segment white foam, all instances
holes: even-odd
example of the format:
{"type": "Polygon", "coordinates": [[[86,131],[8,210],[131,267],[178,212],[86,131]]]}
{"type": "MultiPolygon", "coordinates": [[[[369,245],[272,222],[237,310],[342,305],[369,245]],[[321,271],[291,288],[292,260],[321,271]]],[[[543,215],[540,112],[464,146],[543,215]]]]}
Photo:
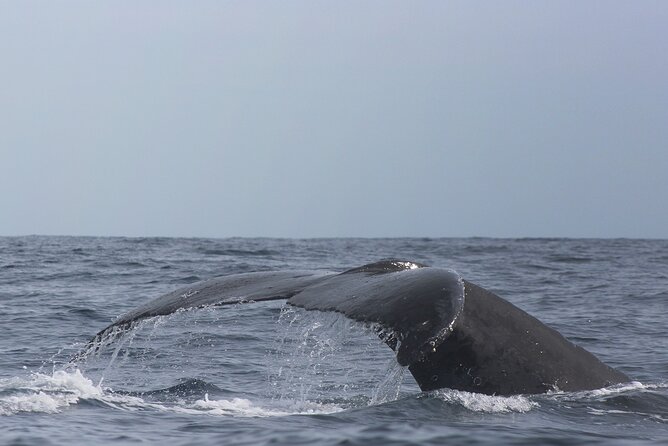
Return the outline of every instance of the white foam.
{"type": "Polygon", "coordinates": [[[218,400],[209,400],[207,393],[203,400],[197,400],[191,407],[197,411],[205,412],[212,415],[223,415],[238,416],[257,417],[274,416],[289,415],[285,412],[268,410],[261,407],[255,406],[249,399],[235,398],[228,400],[224,399],[218,400]]]}
{"type": "Polygon", "coordinates": [[[598,399],[613,395],[629,392],[638,391],[649,391],[653,389],[658,389],[663,387],[662,385],[644,384],[637,381],[633,381],[627,383],[617,384],[607,387],[597,389],[574,392],[565,392],[560,390],[556,390],[552,392],[548,392],[547,396],[558,399],[564,399],[569,400],[573,399],[577,400],[582,399],[598,399]]]}
{"type": "Polygon", "coordinates": [[[282,404],[276,407],[266,407],[243,398],[239,398],[211,400],[206,393],[203,399],[197,400],[193,403],[188,405],[168,405],[156,403],[146,403],[142,401],[142,406],[146,408],[150,408],[161,411],[198,415],[203,414],[217,416],[244,417],[270,417],[294,415],[305,415],[324,414],[338,412],[344,410],[342,407],[331,404],[323,404],[312,402],[294,402],[291,404],[282,404]]]}
{"type": "Polygon", "coordinates": [[[65,396],[55,397],[41,392],[17,396],[2,397],[0,400],[0,415],[12,415],[19,412],[29,412],[58,413],[63,406],[67,406],[77,401],[77,398],[72,396],[65,396]]]}
{"type": "Polygon", "coordinates": [[[636,416],[653,419],[663,423],[668,422],[668,418],[664,417],[660,415],[651,413],[635,411],[630,411],[615,409],[604,409],[588,408],[588,413],[597,416],[620,415],[627,415],[636,416]]]}
{"type": "Polygon", "coordinates": [[[540,406],[536,402],[531,400],[525,396],[520,395],[508,396],[495,396],[448,389],[442,389],[432,392],[432,395],[440,399],[449,403],[461,405],[467,409],[475,412],[498,413],[518,412],[522,413],[530,411],[532,408],[540,406]]]}
{"type": "Polygon", "coordinates": [[[637,381],[633,381],[628,383],[619,384],[603,388],[582,392],[583,396],[598,397],[612,395],[631,391],[640,390],[645,390],[649,387],[637,381]]]}
{"type": "Polygon", "coordinates": [[[60,370],[50,375],[35,373],[25,379],[15,378],[0,381],[0,390],[9,394],[0,397],[0,415],[10,415],[21,412],[32,412],[55,413],[59,412],[65,407],[78,403],[80,398],[99,398],[103,393],[102,389],[98,386],[93,385],[92,381],[82,375],[80,371],[77,369],[71,372],[60,370]]]}
{"type": "Polygon", "coordinates": [[[335,405],[301,402],[290,405],[283,404],[278,407],[263,407],[254,403],[247,399],[239,398],[214,400],[210,400],[207,393],[203,400],[197,400],[192,406],[193,410],[201,413],[203,412],[210,415],[248,417],[264,417],[283,416],[301,414],[317,414],[338,412],[344,409],[335,405]]]}

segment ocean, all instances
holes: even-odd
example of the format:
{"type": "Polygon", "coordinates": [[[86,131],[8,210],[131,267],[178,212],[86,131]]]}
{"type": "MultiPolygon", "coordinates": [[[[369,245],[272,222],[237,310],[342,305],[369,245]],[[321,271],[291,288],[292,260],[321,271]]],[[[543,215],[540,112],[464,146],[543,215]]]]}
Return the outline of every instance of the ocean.
{"type": "Polygon", "coordinates": [[[148,444],[193,445],[203,444],[271,445],[587,444],[668,445],[668,240],[584,239],[392,238],[387,239],[145,238],[27,236],[0,238],[0,445],[148,444]],[[301,310],[277,300],[191,310],[145,320],[130,332],[82,358],[71,360],[97,332],[106,327],[114,318],[154,298],[197,281],[233,273],[297,269],[341,271],[386,258],[399,258],[456,270],[461,276],[502,296],[632,378],[631,382],[597,390],[500,397],[449,390],[422,392],[370,327],[336,314],[301,310]]]}

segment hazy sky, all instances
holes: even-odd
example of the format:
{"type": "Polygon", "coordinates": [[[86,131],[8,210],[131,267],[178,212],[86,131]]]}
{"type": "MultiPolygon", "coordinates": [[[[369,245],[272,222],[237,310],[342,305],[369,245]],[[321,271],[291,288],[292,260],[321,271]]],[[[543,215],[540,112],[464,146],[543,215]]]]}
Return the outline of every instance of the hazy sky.
{"type": "Polygon", "coordinates": [[[32,234],[225,237],[230,236],[467,236],[668,237],[668,1],[328,1],[11,1],[0,0],[0,235],[32,234]]]}

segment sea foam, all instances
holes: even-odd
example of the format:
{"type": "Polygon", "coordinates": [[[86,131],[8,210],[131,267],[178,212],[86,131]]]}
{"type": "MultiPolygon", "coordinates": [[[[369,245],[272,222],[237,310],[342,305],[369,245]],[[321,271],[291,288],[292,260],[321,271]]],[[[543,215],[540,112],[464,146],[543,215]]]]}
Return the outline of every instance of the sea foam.
{"type": "Polygon", "coordinates": [[[55,413],[59,412],[64,408],[77,403],[82,398],[100,398],[103,394],[102,388],[93,384],[91,380],[85,377],[79,369],[71,371],[58,370],[49,375],[41,373],[34,373],[25,378],[17,377],[0,381],[0,415],[10,415],[21,412],[32,412],[55,413]]]}
{"type": "Polygon", "coordinates": [[[441,389],[431,392],[431,395],[448,403],[460,405],[467,409],[475,412],[496,413],[500,413],[517,412],[522,413],[527,412],[534,408],[539,406],[537,402],[531,400],[525,396],[520,395],[506,396],[495,396],[469,392],[447,389],[441,389]]]}

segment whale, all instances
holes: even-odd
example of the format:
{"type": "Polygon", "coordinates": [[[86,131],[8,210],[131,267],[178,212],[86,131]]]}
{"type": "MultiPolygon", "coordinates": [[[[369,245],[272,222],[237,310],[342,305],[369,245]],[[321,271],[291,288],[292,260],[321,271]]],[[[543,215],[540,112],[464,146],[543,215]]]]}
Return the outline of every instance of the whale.
{"type": "MultiPolygon", "coordinates": [[[[215,306],[235,305],[283,299],[290,305],[313,311],[336,312],[356,321],[371,324],[381,338],[396,354],[396,361],[409,370],[423,392],[444,388],[491,395],[539,394],[554,391],[575,391],[592,390],[630,381],[629,377],[599,360],[595,355],[571,342],[554,329],[492,292],[463,278],[453,270],[429,266],[408,260],[388,259],[368,264],[341,272],[310,270],[255,272],[227,275],[192,284],[156,298],[119,317],[111,324],[96,334],[88,344],[85,352],[98,348],[105,342],[134,327],[142,320],[183,310],[215,306]]],[[[88,353],[83,353],[74,358],[81,359],[88,353]]]]}

